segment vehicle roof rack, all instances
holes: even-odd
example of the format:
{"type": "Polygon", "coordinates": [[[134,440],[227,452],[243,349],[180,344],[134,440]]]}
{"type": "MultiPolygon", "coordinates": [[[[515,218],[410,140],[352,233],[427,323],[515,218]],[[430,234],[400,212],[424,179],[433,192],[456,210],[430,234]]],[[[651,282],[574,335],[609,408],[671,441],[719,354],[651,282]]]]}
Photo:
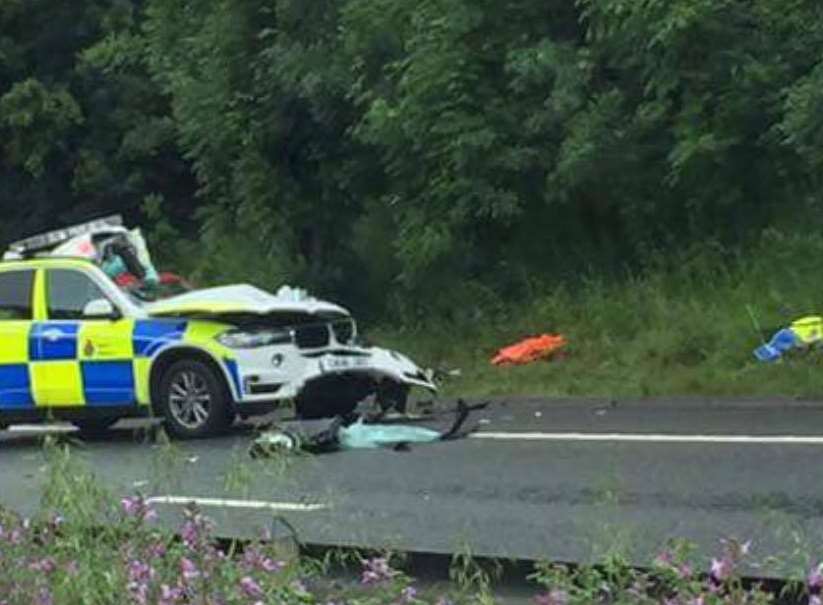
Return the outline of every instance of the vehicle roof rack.
{"type": "Polygon", "coordinates": [[[51,248],[72,238],[112,227],[122,227],[124,223],[121,214],[104,217],[80,224],[51,231],[33,236],[11,243],[8,250],[18,254],[25,258],[29,258],[39,251],[51,248]]]}

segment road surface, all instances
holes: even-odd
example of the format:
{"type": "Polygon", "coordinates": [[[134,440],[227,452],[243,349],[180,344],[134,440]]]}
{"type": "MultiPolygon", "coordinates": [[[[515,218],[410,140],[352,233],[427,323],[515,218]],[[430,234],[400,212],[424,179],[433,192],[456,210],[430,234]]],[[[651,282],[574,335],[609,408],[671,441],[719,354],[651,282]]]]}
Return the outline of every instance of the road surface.
{"type": "MultiPolygon", "coordinates": [[[[225,437],[163,446],[140,440],[141,431],[115,428],[105,440],[86,442],[72,450],[115,495],[146,492],[165,515],[176,518],[184,502],[195,497],[225,535],[252,536],[280,514],[294,526],[303,542],[330,545],[384,547],[431,553],[463,552],[504,558],[589,561],[616,549],[643,565],[672,537],[694,541],[706,556],[718,551],[720,538],[753,539],[754,564],[776,554],[783,562],[764,564],[762,575],[784,575],[807,564],[796,553],[818,555],[823,531],[823,402],[670,400],[635,402],[591,400],[556,401],[513,397],[472,415],[479,430],[469,439],[411,447],[411,451],[365,450],[254,461],[246,454],[255,430],[241,426],[225,437]]],[[[0,434],[0,503],[28,513],[36,509],[48,474],[41,449],[42,436],[19,428],[0,434]]],[[[449,415],[427,422],[433,426],[448,426],[449,415]]]]}

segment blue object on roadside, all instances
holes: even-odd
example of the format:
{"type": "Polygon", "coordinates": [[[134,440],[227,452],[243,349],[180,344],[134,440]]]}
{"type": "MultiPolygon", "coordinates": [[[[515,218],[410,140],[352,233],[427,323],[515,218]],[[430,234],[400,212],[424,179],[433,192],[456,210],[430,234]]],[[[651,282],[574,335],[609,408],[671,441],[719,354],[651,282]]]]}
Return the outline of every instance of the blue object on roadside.
{"type": "Polygon", "coordinates": [[[781,358],[786,352],[802,343],[801,339],[793,330],[786,328],[779,331],[773,336],[770,342],[759,347],[753,352],[759,361],[768,362],[774,362],[781,358]]]}
{"type": "Polygon", "coordinates": [[[364,423],[362,416],[345,426],[343,416],[338,416],[329,421],[322,421],[318,426],[310,426],[312,421],[302,421],[263,432],[252,444],[249,452],[252,457],[267,456],[278,450],[293,450],[302,449],[314,453],[326,453],[340,450],[390,448],[400,451],[407,451],[410,443],[427,443],[457,439],[467,436],[473,429],[465,430],[461,429],[472,410],[485,408],[489,403],[482,403],[471,407],[459,398],[454,421],[450,428],[443,432],[424,427],[404,425],[364,423]]]}

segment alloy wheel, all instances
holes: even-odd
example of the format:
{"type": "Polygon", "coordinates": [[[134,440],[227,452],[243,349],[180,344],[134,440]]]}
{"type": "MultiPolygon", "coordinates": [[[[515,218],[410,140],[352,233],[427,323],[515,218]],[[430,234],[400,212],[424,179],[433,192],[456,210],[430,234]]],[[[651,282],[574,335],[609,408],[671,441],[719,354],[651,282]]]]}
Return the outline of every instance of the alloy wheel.
{"type": "Polygon", "coordinates": [[[201,427],[208,421],[212,399],[208,385],[204,378],[194,371],[188,370],[179,373],[172,381],[170,385],[168,397],[169,410],[176,421],[185,428],[195,430],[201,427]]]}

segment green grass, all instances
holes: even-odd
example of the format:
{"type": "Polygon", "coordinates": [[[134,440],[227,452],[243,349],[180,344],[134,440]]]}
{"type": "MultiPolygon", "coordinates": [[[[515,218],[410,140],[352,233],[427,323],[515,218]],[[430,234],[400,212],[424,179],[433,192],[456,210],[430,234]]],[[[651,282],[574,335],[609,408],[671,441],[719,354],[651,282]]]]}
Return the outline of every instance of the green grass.
{"type": "Polygon", "coordinates": [[[490,312],[465,299],[455,303],[457,319],[446,323],[433,318],[412,329],[379,328],[369,333],[373,341],[405,352],[425,367],[461,368],[462,376],[448,381],[443,394],[481,397],[515,395],[631,397],[678,396],[779,396],[811,398],[823,397],[823,358],[812,351],[770,366],[756,361],[752,350],[777,329],[804,315],[823,314],[820,261],[823,257],[823,235],[793,235],[770,230],[745,254],[733,254],[713,245],[650,259],[646,268],[622,279],[581,279],[576,286],[561,285],[520,304],[500,307],[490,312]],[[569,341],[565,359],[539,362],[520,367],[492,367],[489,361],[498,348],[530,335],[544,332],[565,334],[569,341]]]}

